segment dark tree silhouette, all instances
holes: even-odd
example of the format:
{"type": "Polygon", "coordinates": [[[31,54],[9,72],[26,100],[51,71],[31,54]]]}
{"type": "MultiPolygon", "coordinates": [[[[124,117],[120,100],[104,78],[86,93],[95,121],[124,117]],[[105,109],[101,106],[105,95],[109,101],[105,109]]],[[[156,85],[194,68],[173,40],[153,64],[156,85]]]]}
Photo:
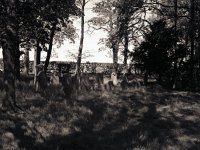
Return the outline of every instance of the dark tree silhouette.
{"type": "Polygon", "coordinates": [[[2,41],[3,54],[4,70],[4,80],[6,92],[6,96],[3,102],[3,106],[6,107],[10,106],[14,109],[16,105],[15,94],[15,80],[17,75],[16,72],[16,68],[19,68],[18,63],[16,64],[18,58],[19,44],[18,34],[17,11],[17,7],[18,1],[16,0],[12,0],[10,1],[6,1],[3,3],[4,23],[3,33],[4,33],[2,41]]]}
{"type": "Polygon", "coordinates": [[[151,27],[151,32],[145,36],[145,41],[141,43],[141,45],[137,48],[133,54],[134,59],[135,57],[136,62],[143,65],[145,69],[145,75],[144,82],[147,83],[147,76],[152,73],[158,75],[158,81],[160,82],[162,81],[162,77],[165,73],[171,69],[172,65],[172,58],[173,50],[174,43],[176,42],[176,39],[174,35],[173,28],[169,28],[166,26],[166,22],[162,20],[161,20],[154,22],[154,23],[151,27]]]}

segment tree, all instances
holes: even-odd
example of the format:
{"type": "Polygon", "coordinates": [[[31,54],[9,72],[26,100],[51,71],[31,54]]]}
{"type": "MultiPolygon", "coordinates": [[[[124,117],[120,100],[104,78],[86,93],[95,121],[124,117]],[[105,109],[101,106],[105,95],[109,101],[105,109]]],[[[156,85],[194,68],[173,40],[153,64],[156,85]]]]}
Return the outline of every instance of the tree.
{"type": "Polygon", "coordinates": [[[49,33],[49,40],[48,44],[49,46],[47,52],[47,57],[46,57],[44,69],[46,73],[48,67],[51,55],[53,45],[53,41],[56,31],[60,31],[59,25],[64,25],[65,27],[70,14],[74,15],[78,15],[80,14],[80,10],[76,7],[75,2],[74,0],[69,0],[67,1],[63,0],[57,1],[59,0],[52,0],[50,4],[49,2],[47,5],[41,13],[42,14],[41,16],[43,20],[44,23],[48,23],[49,33]]]}
{"type": "MultiPolygon", "coordinates": [[[[47,55],[44,68],[46,73],[48,67],[52,51],[53,43],[57,42],[57,44],[59,40],[59,45],[66,37],[69,38],[73,38],[72,35],[72,30],[66,31],[69,29],[68,25],[69,23],[68,18],[70,14],[78,14],[79,12],[78,8],[75,5],[75,4],[74,0],[66,1],[63,0],[61,1],[54,0],[50,1],[45,1],[47,0],[40,1],[34,0],[36,1],[30,1],[26,2],[26,7],[28,10],[29,16],[33,16],[31,18],[27,18],[27,11],[25,15],[21,17],[25,20],[23,26],[22,34],[22,38],[24,39],[23,43],[23,47],[27,48],[27,46],[33,48],[35,49],[34,60],[34,66],[38,65],[40,62],[41,52],[42,50],[47,52],[47,55]],[[62,40],[60,39],[63,38],[62,40]]],[[[35,72],[35,76],[34,81],[36,81],[36,71],[33,72],[35,72]]],[[[35,71],[35,66],[34,69],[35,71]]]]}
{"type": "Polygon", "coordinates": [[[151,28],[151,32],[146,34],[145,39],[138,48],[137,48],[133,54],[134,59],[138,64],[142,64],[144,67],[146,75],[144,77],[144,82],[147,83],[147,77],[148,75],[154,73],[152,74],[158,75],[158,81],[161,82],[162,80],[163,75],[169,71],[171,69],[172,65],[173,58],[174,56],[172,52],[173,50],[174,42],[176,42],[176,39],[174,35],[173,28],[170,28],[166,26],[166,22],[162,20],[157,21],[152,24],[151,28]]]}
{"type": "MultiPolygon", "coordinates": [[[[118,18],[119,27],[118,32],[117,34],[120,40],[123,44],[124,48],[123,52],[124,60],[123,62],[126,67],[127,70],[128,68],[127,69],[128,52],[129,54],[130,33],[137,31],[132,28],[137,27],[143,22],[139,17],[140,21],[137,21],[138,19],[139,18],[134,16],[143,5],[143,0],[134,1],[132,0],[119,0],[118,3],[117,8],[118,16],[119,20],[118,18]]],[[[141,14],[145,12],[140,12],[141,14]]]]}
{"type": "Polygon", "coordinates": [[[6,107],[11,106],[13,110],[16,106],[15,93],[15,89],[16,69],[16,64],[15,64],[19,47],[18,31],[17,8],[18,1],[16,0],[9,0],[11,1],[7,1],[1,2],[1,9],[2,7],[1,14],[1,23],[3,23],[3,27],[1,33],[2,40],[1,38],[1,43],[3,50],[4,73],[4,80],[5,84],[6,96],[3,102],[3,106],[6,107]]]}
{"type": "MultiPolygon", "coordinates": [[[[129,47],[131,36],[131,34],[135,36],[136,33],[137,35],[136,30],[142,29],[143,24],[144,22],[143,21],[137,12],[140,10],[140,14],[143,13],[140,9],[143,5],[143,0],[134,1],[132,0],[116,0],[108,1],[104,0],[102,1],[96,4],[96,5],[93,9],[94,12],[98,14],[98,17],[96,17],[92,18],[89,22],[90,27],[91,27],[95,30],[100,30],[100,29],[107,32],[108,33],[108,37],[109,38],[101,40],[106,44],[107,47],[112,49],[113,57],[113,63],[115,67],[115,71],[117,71],[118,57],[118,53],[120,50],[121,45],[123,45],[124,65],[127,66],[129,47]]],[[[134,39],[132,38],[132,40],[136,40],[134,39]]]]}
{"type": "Polygon", "coordinates": [[[191,53],[190,55],[191,69],[190,67],[191,72],[191,74],[190,72],[192,79],[191,77],[190,84],[190,85],[193,90],[195,85],[194,81],[196,80],[193,79],[194,75],[194,60],[195,44],[195,0],[190,0],[190,36],[189,34],[190,38],[190,47],[191,51],[190,49],[191,53]]]}
{"type": "MultiPolygon", "coordinates": [[[[167,14],[167,19],[174,19],[174,25],[177,30],[176,33],[181,31],[181,38],[179,33],[179,41],[187,47],[187,54],[183,61],[182,62],[184,65],[184,67],[178,65],[178,61],[175,60],[174,65],[174,73],[173,71],[174,76],[172,78],[172,84],[175,88],[177,78],[185,78],[183,82],[188,82],[189,88],[194,90],[198,85],[199,84],[196,84],[199,79],[197,79],[198,75],[197,74],[198,66],[197,68],[198,61],[196,61],[196,57],[198,50],[198,37],[199,37],[198,33],[199,27],[198,29],[199,24],[198,17],[199,6],[199,2],[197,0],[193,0],[181,1],[173,0],[172,2],[168,1],[164,3],[164,1],[160,1],[159,4],[161,8],[165,8],[165,11],[161,11],[167,14]],[[183,71],[179,69],[181,69],[185,68],[185,73],[184,75],[179,71],[183,71]],[[175,12],[171,15],[170,16],[170,12],[175,12]],[[170,9],[174,9],[174,11],[169,11],[170,9]],[[187,78],[186,78],[182,76],[187,76],[187,78]]],[[[179,46],[174,46],[176,52],[179,46]]]]}
{"type": "Polygon", "coordinates": [[[103,39],[105,45],[112,50],[113,58],[113,68],[116,73],[117,71],[118,65],[118,61],[119,43],[119,39],[117,35],[116,36],[117,30],[118,29],[117,26],[118,26],[117,19],[117,11],[116,7],[117,3],[117,0],[107,1],[109,0],[103,0],[95,4],[95,6],[93,9],[94,12],[98,14],[98,17],[94,17],[88,21],[89,26],[95,30],[102,30],[108,33],[108,37],[107,39],[103,39]]]}
{"type": "MultiPolygon", "coordinates": [[[[81,17],[81,32],[80,43],[79,47],[77,60],[76,67],[76,72],[77,78],[79,81],[80,73],[81,60],[82,56],[83,45],[84,39],[84,31],[85,21],[85,17],[83,14],[81,17]]],[[[89,1],[89,0],[87,1],[83,0],[79,0],[78,2],[81,7],[81,10],[84,15],[85,13],[85,6],[89,1]]]]}
{"type": "MultiPolygon", "coordinates": [[[[174,33],[176,39],[178,38],[177,35],[177,28],[178,14],[178,4],[177,0],[172,1],[174,2],[174,31],[175,35],[174,33]]],[[[177,57],[176,55],[175,57],[173,69],[173,73],[172,77],[171,86],[173,88],[175,88],[176,84],[177,72],[177,66],[178,68],[177,64],[178,66],[177,62],[178,64],[177,60],[178,62],[177,57]]],[[[175,54],[178,54],[176,53],[177,47],[177,42],[175,42],[174,47],[175,54]]]]}
{"type": "Polygon", "coordinates": [[[15,96],[15,81],[20,75],[20,52],[19,48],[22,47],[26,48],[31,47],[36,47],[36,53],[37,59],[36,63],[40,62],[40,51],[46,49],[46,44],[49,43],[49,53],[47,58],[47,62],[49,61],[48,58],[50,58],[52,46],[53,38],[55,34],[56,27],[56,23],[60,24],[64,24],[68,18],[69,14],[76,14],[80,11],[75,5],[75,0],[66,1],[62,0],[60,1],[54,0],[50,1],[44,0],[28,0],[24,1],[18,0],[13,0],[9,1],[7,0],[5,1],[0,1],[0,24],[0,38],[1,36],[0,44],[3,49],[4,74],[4,79],[6,87],[6,97],[4,101],[4,105],[9,104],[13,109],[16,105],[15,96]],[[49,10],[52,13],[47,14],[49,10]]]}

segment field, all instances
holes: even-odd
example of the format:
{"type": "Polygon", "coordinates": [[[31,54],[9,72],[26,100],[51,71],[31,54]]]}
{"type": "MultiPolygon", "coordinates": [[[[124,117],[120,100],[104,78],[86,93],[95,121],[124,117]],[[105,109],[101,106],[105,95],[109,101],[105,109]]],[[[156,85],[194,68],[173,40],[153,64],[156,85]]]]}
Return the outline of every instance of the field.
{"type": "MultiPolygon", "coordinates": [[[[146,87],[141,87],[137,88],[131,87],[125,90],[117,89],[110,91],[93,91],[80,93],[77,99],[70,103],[63,99],[63,95],[59,87],[50,89],[48,101],[38,93],[35,93],[33,87],[21,84],[17,91],[17,102],[23,110],[15,113],[11,111],[7,111],[0,109],[0,149],[5,150],[82,150],[200,150],[200,94],[198,93],[175,91],[168,91],[158,86],[146,87]]],[[[1,98],[5,93],[1,92],[1,98]]]]}

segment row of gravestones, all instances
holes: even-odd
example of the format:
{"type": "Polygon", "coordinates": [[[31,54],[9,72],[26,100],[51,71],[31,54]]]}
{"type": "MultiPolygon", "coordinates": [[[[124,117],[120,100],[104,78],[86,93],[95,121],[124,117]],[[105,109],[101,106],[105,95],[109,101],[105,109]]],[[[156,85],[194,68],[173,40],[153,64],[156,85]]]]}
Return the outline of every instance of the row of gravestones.
{"type": "MultiPolygon", "coordinates": [[[[82,63],[81,66],[81,72],[86,73],[99,73],[110,74],[112,73],[113,65],[112,63],[82,63]]],[[[74,72],[76,67],[76,63],[74,62],[50,62],[48,69],[48,72],[55,71],[59,71],[59,65],[63,65],[62,66],[60,71],[65,73],[65,71],[66,73],[70,64],[70,73],[72,73],[74,72]]],[[[29,64],[29,72],[32,73],[33,73],[33,68],[34,64],[33,61],[30,61],[29,64]]],[[[123,65],[121,64],[119,64],[118,69],[118,70],[120,73],[123,69],[123,65]]],[[[22,62],[20,67],[21,71],[22,73],[24,69],[24,65],[22,62]]],[[[44,65],[44,62],[40,62],[43,63],[44,65]]]]}
{"type": "MultiPolygon", "coordinates": [[[[99,73],[110,74],[112,72],[113,64],[111,63],[82,63],[81,66],[81,72],[86,73],[99,73]]],[[[50,64],[48,68],[48,72],[50,72],[56,70],[58,71],[58,64],[70,64],[71,66],[70,73],[73,73],[75,71],[76,63],[74,62],[63,62],[65,63],[55,62],[50,62],[50,64]]],[[[142,65],[138,64],[134,64],[132,69],[131,72],[137,74],[142,74],[144,71],[144,69],[142,65]]],[[[29,73],[32,74],[34,69],[33,70],[34,63],[35,62],[31,61],[29,63],[29,73]]],[[[121,64],[120,63],[118,69],[119,73],[121,73],[123,69],[123,65],[121,64]]],[[[20,63],[20,71],[23,72],[24,68],[24,63],[20,63]]],[[[3,61],[1,58],[0,63],[0,70],[4,71],[3,70],[3,61]]],[[[63,66],[61,70],[61,72],[65,72],[67,70],[66,67],[67,66],[63,66]]],[[[43,63],[45,62],[40,62],[43,63]]]]}
{"type": "MultiPolygon", "coordinates": [[[[88,73],[101,73],[110,74],[112,72],[113,64],[111,63],[82,63],[81,66],[81,72],[88,73]]],[[[71,66],[70,72],[73,73],[75,71],[76,63],[74,62],[50,62],[50,64],[48,68],[48,71],[51,72],[53,70],[58,70],[58,64],[70,64],[71,66]]],[[[142,66],[138,64],[134,64],[134,66],[132,72],[133,74],[133,72],[137,74],[141,74],[143,71],[143,66],[142,66]]],[[[31,61],[29,63],[29,72],[32,73],[33,73],[34,68],[33,70],[34,63],[35,62],[31,61]]],[[[22,61],[20,64],[20,69],[22,73],[24,69],[24,64],[22,61]]],[[[123,68],[123,65],[121,64],[119,64],[118,69],[119,72],[122,72],[123,68]]],[[[1,58],[0,63],[0,70],[3,70],[3,61],[1,58]]],[[[67,67],[64,67],[60,70],[64,72],[65,72],[66,68],[67,67]]],[[[45,62],[40,62],[43,63],[45,62]]]]}

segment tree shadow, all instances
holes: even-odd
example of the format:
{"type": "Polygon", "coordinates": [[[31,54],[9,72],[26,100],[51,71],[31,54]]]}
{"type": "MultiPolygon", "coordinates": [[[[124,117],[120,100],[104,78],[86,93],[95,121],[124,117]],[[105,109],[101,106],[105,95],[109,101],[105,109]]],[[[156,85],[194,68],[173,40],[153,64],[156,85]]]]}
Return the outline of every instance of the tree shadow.
{"type": "Polygon", "coordinates": [[[12,146],[14,146],[13,142],[14,144],[15,142],[15,147],[14,149],[30,149],[30,150],[34,149],[34,145],[36,142],[36,138],[37,138],[36,134],[39,132],[29,126],[26,121],[23,120],[18,117],[14,116],[14,115],[2,112],[1,111],[0,119],[1,117],[1,122],[3,121],[7,124],[6,128],[4,125],[3,133],[2,134],[1,132],[3,140],[7,142],[1,143],[5,146],[1,145],[2,148],[7,149],[13,149],[12,146]]]}
{"type": "Polygon", "coordinates": [[[147,104],[148,110],[141,118],[137,120],[137,122],[132,124],[128,124],[128,115],[126,109],[119,110],[119,114],[124,114],[122,115],[116,115],[108,121],[107,119],[112,116],[105,117],[104,111],[107,109],[118,109],[111,106],[105,106],[103,105],[95,110],[94,103],[89,102],[90,103],[85,104],[94,110],[92,116],[85,126],[83,126],[83,120],[79,120],[79,124],[81,127],[81,131],[70,134],[65,136],[53,135],[47,139],[44,143],[38,145],[34,148],[41,149],[52,149],[85,150],[93,149],[98,150],[122,150],[134,148],[138,147],[139,148],[145,147],[148,149],[164,149],[169,143],[166,139],[170,140],[170,141],[175,143],[174,135],[169,130],[176,127],[171,120],[164,120],[160,119],[160,116],[156,110],[155,102],[150,104],[148,106],[147,104]],[[98,123],[104,121],[103,126],[98,129],[94,128],[98,123]],[[104,107],[103,112],[101,107],[104,107]]]}
{"type": "Polygon", "coordinates": [[[26,109],[30,109],[32,107],[43,108],[45,105],[46,107],[47,101],[41,98],[36,98],[38,97],[34,98],[26,99],[26,102],[22,104],[21,105],[22,108],[28,110],[26,109]]]}
{"type": "MultiPolygon", "coordinates": [[[[13,121],[14,125],[12,128],[7,128],[6,131],[12,133],[18,141],[18,145],[20,149],[55,150],[88,150],[92,149],[97,150],[113,150],[146,149],[150,150],[178,149],[187,149],[194,150],[199,148],[200,144],[198,138],[200,134],[199,126],[200,122],[194,120],[192,121],[185,118],[177,116],[176,114],[171,112],[168,116],[164,116],[162,112],[158,111],[158,106],[160,106],[155,96],[150,96],[150,100],[145,101],[141,99],[143,95],[139,96],[134,94],[130,94],[125,95],[118,93],[118,99],[115,99],[115,103],[110,103],[110,96],[108,99],[100,97],[92,98],[91,99],[75,100],[75,107],[82,108],[91,111],[90,115],[80,114],[76,120],[72,121],[72,126],[80,129],[78,131],[74,130],[71,132],[64,135],[59,133],[53,134],[45,138],[34,128],[30,126],[27,122],[17,117],[7,117],[0,115],[5,120],[13,121]],[[188,140],[182,142],[178,139],[182,136],[195,137],[198,139],[192,141],[188,140]],[[182,133],[175,133],[180,130],[182,133]],[[40,143],[37,139],[41,139],[40,143]]],[[[185,115],[193,115],[190,111],[185,113],[185,115]]],[[[41,116],[40,120],[45,120],[46,118],[41,116]]],[[[164,94],[161,99],[167,97],[164,94]]]]}

